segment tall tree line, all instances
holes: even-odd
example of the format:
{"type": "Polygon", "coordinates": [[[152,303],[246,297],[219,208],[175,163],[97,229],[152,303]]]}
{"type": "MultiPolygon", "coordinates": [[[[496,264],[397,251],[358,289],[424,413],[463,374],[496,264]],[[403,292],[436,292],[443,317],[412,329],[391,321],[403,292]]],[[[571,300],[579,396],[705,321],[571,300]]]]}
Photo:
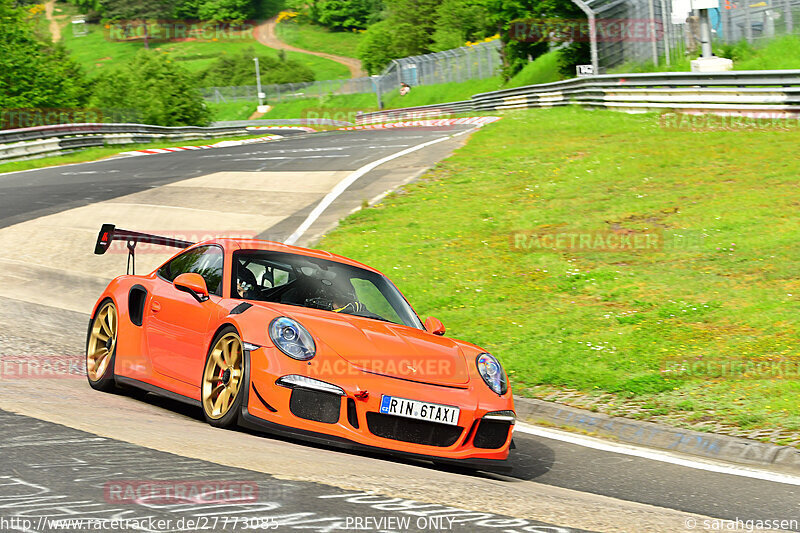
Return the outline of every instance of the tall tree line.
{"type": "MultiPolygon", "coordinates": [[[[336,30],[367,30],[358,55],[366,69],[372,74],[378,73],[393,59],[454,48],[498,34],[503,41],[504,73],[506,77],[514,76],[526,63],[549,50],[548,42],[526,42],[515,39],[510,30],[514,21],[535,18],[539,19],[558,18],[581,19],[584,15],[571,0],[288,0],[289,5],[299,11],[312,22],[336,30]]],[[[560,51],[562,71],[566,74],[574,73],[574,64],[588,61],[588,48],[585,43],[570,43],[560,51]]]]}

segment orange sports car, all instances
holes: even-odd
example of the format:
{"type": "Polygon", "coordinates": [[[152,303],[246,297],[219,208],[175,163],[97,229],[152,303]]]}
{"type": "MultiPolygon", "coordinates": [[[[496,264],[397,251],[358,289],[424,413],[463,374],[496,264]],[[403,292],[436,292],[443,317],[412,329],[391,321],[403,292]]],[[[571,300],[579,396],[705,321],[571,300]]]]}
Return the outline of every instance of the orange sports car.
{"type": "Polygon", "coordinates": [[[149,275],[123,275],[112,280],[94,306],[87,336],[87,377],[92,388],[108,392],[118,386],[138,388],[202,407],[207,422],[216,427],[242,426],[332,445],[385,452],[485,470],[508,471],[507,462],[516,417],[507,378],[497,359],[476,345],[444,337],[445,328],[435,317],[423,322],[393,283],[378,271],[350,259],[322,251],[251,239],[218,239],[195,243],[120,229],[106,223],[99,233],[94,253],[104,254],[114,240],[126,241],[132,258],[138,241],[183,249],[149,275]]]}

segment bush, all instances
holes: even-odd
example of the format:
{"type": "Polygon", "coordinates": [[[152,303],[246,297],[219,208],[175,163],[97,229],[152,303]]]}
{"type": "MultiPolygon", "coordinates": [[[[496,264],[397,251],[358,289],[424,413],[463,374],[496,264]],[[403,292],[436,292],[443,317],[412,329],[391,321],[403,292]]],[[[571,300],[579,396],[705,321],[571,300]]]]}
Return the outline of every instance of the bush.
{"type": "Polygon", "coordinates": [[[0,72],[0,108],[55,108],[72,107],[82,105],[86,100],[85,79],[78,65],[70,59],[67,53],[61,46],[40,42],[35,36],[32,28],[21,9],[14,8],[9,0],[0,0],[0,72]]]}
{"type": "Polygon", "coordinates": [[[572,78],[576,77],[576,65],[591,64],[591,57],[590,44],[587,42],[575,42],[559,50],[558,66],[560,75],[566,78],[572,78]]]}
{"type": "Polygon", "coordinates": [[[474,0],[444,0],[436,9],[436,29],[433,36],[433,51],[440,51],[464,46],[467,41],[478,41],[495,34],[497,30],[491,20],[487,9],[481,2],[474,0]]]}
{"type": "MultiPolygon", "coordinates": [[[[204,70],[197,75],[197,82],[201,87],[242,85],[255,85],[255,70],[253,58],[257,56],[254,48],[248,48],[237,54],[220,56],[204,70]]],[[[281,54],[278,58],[267,56],[258,56],[262,84],[296,83],[315,81],[314,72],[306,66],[294,60],[286,59],[286,54],[281,54]]]]}
{"type": "Polygon", "coordinates": [[[133,60],[117,71],[102,76],[96,80],[94,92],[91,101],[93,106],[103,109],[128,109],[134,111],[143,123],[167,126],[182,126],[187,125],[204,126],[210,122],[210,113],[189,72],[168,59],[165,54],[154,51],[142,50],[135,56],[133,60]]]}
{"type": "Polygon", "coordinates": [[[395,32],[396,28],[391,21],[386,20],[377,23],[370,26],[358,48],[358,56],[362,62],[362,66],[369,74],[378,74],[393,59],[404,57],[398,50],[395,32]]]}
{"type": "Polygon", "coordinates": [[[728,58],[735,62],[750,58],[755,55],[756,51],[751,44],[744,40],[742,40],[736,43],[721,43],[715,46],[714,54],[719,57],[728,58]]]}
{"type": "Polygon", "coordinates": [[[313,12],[313,21],[321,25],[337,30],[364,29],[376,17],[380,10],[380,0],[325,0],[317,3],[313,12]]]}
{"type": "Polygon", "coordinates": [[[207,0],[198,7],[197,13],[200,20],[209,21],[227,21],[236,23],[240,23],[252,17],[255,11],[252,3],[248,0],[207,0]]]}

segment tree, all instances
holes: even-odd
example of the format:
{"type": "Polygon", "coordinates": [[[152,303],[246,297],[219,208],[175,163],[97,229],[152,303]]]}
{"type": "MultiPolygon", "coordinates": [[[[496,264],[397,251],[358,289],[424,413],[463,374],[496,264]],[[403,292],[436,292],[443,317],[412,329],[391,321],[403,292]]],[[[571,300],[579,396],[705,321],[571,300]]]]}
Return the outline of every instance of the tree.
{"type": "Polygon", "coordinates": [[[372,74],[378,73],[393,59],[430,52],[435,29],[436,10],[439,4],[439,0],[386,0],[387,15],[383,21],[370,25],[358,50],[358,55],[365,69],[372,74]]]}
{"type": "MultiPolygon", "coordinates": [[[[571,0],[483,0],[491,19],[501,35],[504,45],[504,76],[507,80],[524,67],[530,59],[534,59],[549,50],[549,43],[545,41],[533,42],[525,42],[514,38],[510,31],[513,24],[517,21],[532,18],[554,18],[581,19],[586,17],[571,0]]],[[[580,42],[568,45],[579,51],[583,49],[580,42]]],[[[572,57],[577,58],[577,54],[572,57]]]]}
{"type": "Polygon", "coordinates": [[[198,7],[198,16],[200,20],[208,21],[240,23],[250,18],[254,15],[254,6],[250,0],[207,0],[198,7]]]}
{"type": "MultiPolygon", "coordinates": [[[[219,57],[197,76],[197,84],[204,87],[242,85],[253,85],[255,80],[255,70],[253,58],[257,55],[253,48],[248,48],[237,54],[223,55],[219,57]]],[[[263,84],[272,84],[306,82],[314,81],[314,71],[297,61],[286,59],[285,54],[278,58],[268,56],[258,55],[261,80],[263,84]]]]}
{"type": "Polygon", "coordinates": [[[381,0],[323,0],[314,4],[313,9],[314,22],[335,30],[363,29],[379,15],[382,5],[381,0]]]}
{"type": "Polygon", "coordinates": [[[86,99],[85,78],[79,66],[71,60],[63,47],[38,40],[22,9],[13,7],[11,0],[0,0],[0,108],[53,108],[74,107],[83,105],[86,99]]]}
{"type": "Polygon", "coordinates": [[[371,25],[365,34],[363,39],[359,44],[357,53],[362,63],[362,67],[370,74],[378,74],[393,59],[403,56],[396,51],[395,36],[395,28],[391,21],[385,20],[371,25]]]}
{"type": "Polygon", "coordinates": [[[175,10],[176,0],[105,0],[103,3],[104,8],[103,13],[105,17],[114,22],[123,21],[141,22],[144,30],[144,44],[145,48],[149,48],[148,37],[148,21],[159,19],[166,19],[172,16],[175,10]]]}
{"type": "Polygon", "coordinates": [[[433,51],[440,51],[463,46],[468,41],[477,41],[495,34],[496,30],[487,9],[481,0],[444,0],[436,10],[436,29],[433,35],[433,51]]]}
{"type": "Polygon", "coordinates": [[[101,76],[96,82],[90,103],[94,106],[103,109],[133,109],[144,123],[164,126],[207,125],[210,121],[210,113],[200,93],[195,87],[192,75],[183,68],[170,61],[165,53],[145,50],[141,50],[131,61],[118,70],[101,76]]]}

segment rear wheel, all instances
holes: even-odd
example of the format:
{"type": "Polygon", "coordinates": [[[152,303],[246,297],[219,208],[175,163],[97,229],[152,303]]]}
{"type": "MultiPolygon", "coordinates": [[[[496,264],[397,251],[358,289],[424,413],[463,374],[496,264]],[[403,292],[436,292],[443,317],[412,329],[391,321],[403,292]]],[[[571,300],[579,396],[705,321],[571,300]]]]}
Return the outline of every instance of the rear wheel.
{"type": "Polygon", "coordinates": [[[238,419],[238,414],[243,395],[241,391],[243,379],[243,348],[241,340],[235,328],[229,325],[218,333],[207,356],[202,379],[202,404],[205,417],[208,423],[213,426],[227,428],[235,426],[238,419]]]}
{"type": "Polygon", "coordinates": [[[103,302],[92,320],[87,339],[87,347],[86,364],[87,378],[91,387],[97,390],[108,392],[115,389],[114,376],[114,365],[117,341],[118,323],[118,314],[114,303],[110,299],[103,302]]]}

